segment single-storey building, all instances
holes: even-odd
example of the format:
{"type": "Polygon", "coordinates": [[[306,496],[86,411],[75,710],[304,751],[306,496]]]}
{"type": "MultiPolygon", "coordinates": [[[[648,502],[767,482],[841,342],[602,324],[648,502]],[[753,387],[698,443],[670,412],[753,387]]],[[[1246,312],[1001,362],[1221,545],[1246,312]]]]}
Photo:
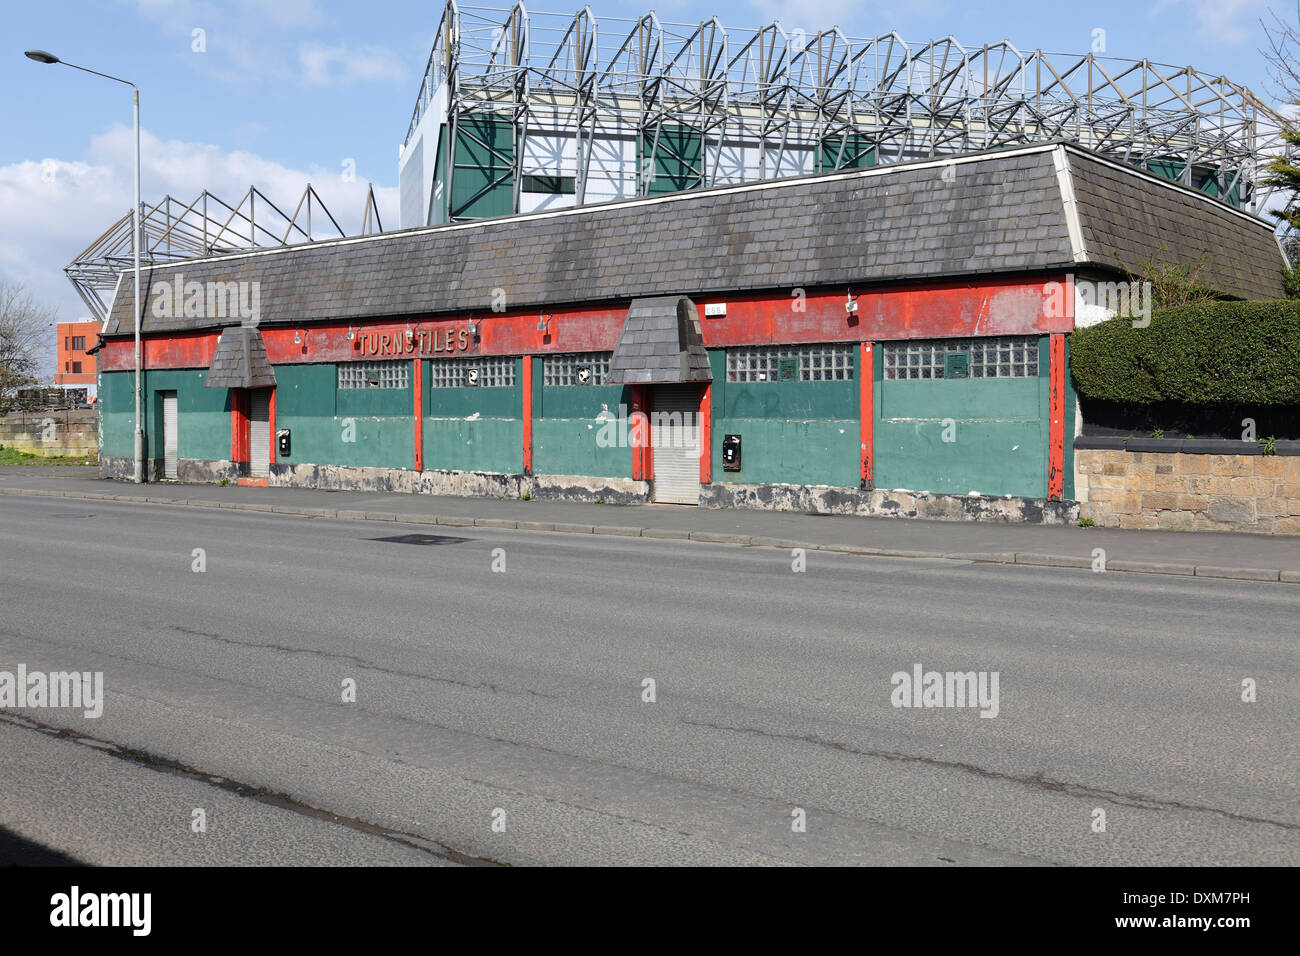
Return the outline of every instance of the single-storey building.
{"type": "MultiPolygon", "coordinates": [[[[970,154],[202,258],[150,268],[143,278],[146,475],[188,481],[232,480],[313,487],[782,508],[872,514],[1065,522],[1074,514],[1073,438],[1079,430],[1066,338],[1098,290],[1154,263],[1205,262],[1201,278],[1227,297],[1282,298],[1282,255],[1270,224],[1207,195],[1061,141],[970,154]]],[[[130,273],[120,279],[105,327],[99,365],[104,476],[132,474],[134,306],[130,273]]]]}

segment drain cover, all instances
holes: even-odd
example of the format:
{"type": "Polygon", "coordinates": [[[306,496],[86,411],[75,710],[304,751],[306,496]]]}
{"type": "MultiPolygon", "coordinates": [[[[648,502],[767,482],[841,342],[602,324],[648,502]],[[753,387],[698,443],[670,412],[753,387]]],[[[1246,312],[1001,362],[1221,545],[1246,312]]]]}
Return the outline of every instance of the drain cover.
{"type": "Polygon", "coordinates": [[[47,516],[55,518],[84,519],[94,517],[94,514],[78,513],[54,513],[47,516]]]}
{"type": "Polygon", "coordinates": [[[370,539],[381,542],[425,546],[465,543],[471,539],[461,537],[416,533],[370,539]]]}

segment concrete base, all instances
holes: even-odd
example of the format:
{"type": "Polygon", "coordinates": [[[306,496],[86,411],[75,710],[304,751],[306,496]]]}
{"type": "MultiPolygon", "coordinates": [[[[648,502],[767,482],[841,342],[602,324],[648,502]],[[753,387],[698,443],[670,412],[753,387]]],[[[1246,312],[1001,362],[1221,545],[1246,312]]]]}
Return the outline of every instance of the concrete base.
{"type": "Polygon", "coordinates": [[[704,485],[701,490],[700,505],[713,508],[745,508],[823,514],[1036,524],[1061,525],[1078,523],[1079,503],[1072,501],[1053,501],[1037,498],[936,494],[898,490],[869,490],[827,486],[728,483],[704,485]]]}
{"type": "Polygon", "coordinates": [[[579,502],[598,502],[624,504],[642,504],[650,498],[649,483],[627,479],[556,475],[529,476],[517,474],[441,470],[413,471],[387,468],[282,463],[271,466],[270,486],[305,487],[329,490],[408,493],[439,496],[521,498],[525,495],[539,499],[579,502]]]}
{"type": "MultiPolygon", "coordinates": [[[[1079,518],[1079,504],[1073,501],[1053,502],[1045,499],[941,494],[819,486],[726,483],[702,485],[699,504],[707,508],[737,508],[822,514],[1056,525],[1075,524],[1079,518]]],[[[459,497],[532,498],[540,500],[629,505],[645,504],[652,499],[653,483],[622,478],[558,475],[527,476],[516,474],[439,470],[417,471],[374,467],[277,463],[270,467],[269,486],[459,497]]],[[[239,478],[241,467],[229,461],[180,460],[178,469],[181,482],[210,483],[239,478]]],[[[100,460],[101,476],[130,481],[132,472],[130,459],[106,457],[100,460]]],[[[146,467],[151,481],[161,480],[162,461],[150,458],[146,467]]]]}

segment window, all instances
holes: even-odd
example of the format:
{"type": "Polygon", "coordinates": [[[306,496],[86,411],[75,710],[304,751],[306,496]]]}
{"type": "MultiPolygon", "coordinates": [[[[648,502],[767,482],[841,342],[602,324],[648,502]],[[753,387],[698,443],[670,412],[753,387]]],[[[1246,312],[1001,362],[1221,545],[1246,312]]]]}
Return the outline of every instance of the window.
{"type": "Polygon", "coordinates": [[[338,389],[364,389],[369,388],[402,389],[409,387],[410,362],[401,360],[393,361],[344,363],[338,365],[338,389]]]}
{"type": "Polygon", "coordinates": [[[945,377],[945,355],[951,351],[969,355],[969,378],[991,378],[1038,377],[1038,341],[1036,336],[1008,336],[992,338],[890,342],[883,344],[884,379],[889,380],[941,379],[945,377]]]}
{"type": "Polygon", "coordinates": [[[71,346],[72,350],[85,350],[85,336],[74,336],[72,339],[72,344],[71,346]]]}
{"type": "Polygon", "coordinates": [[[543,382],[545,386],[598,385],[604,384],[609,373],[612,352],[593,352],[556,355],[549,355],[545,357],[543,382]],[[583,381],[582,369],[588,370],[588,377],[583,381]]]}
{"type": "Polygon", "coordinates": [[[826,344],[805,346],[738,348],[727,350],[727,382],[762,382],[786,380],[813,381],[841,381],[852,380],[854,376],[853,344],[826,344]]]}
{"type": "Polygon", "coordinates": [[[510,356],[485,356],[476,358],[460,359],[435,359],[431,361],[430,386],[434,388],[469,387],[512,387],[515,383],[515,358],[510,356]]]}
{"type": "Polygon", "coordinates": [[[527,174],[523,176],[521,191],[528,193],[559,194],[576,194],[576,176],[559,176],[527,174]]]}
{"type": "Polygon", "coordinates": [[[82,373],[82,362],[78,361],[72,361],[72,374],[78,374],[82,373]]]}

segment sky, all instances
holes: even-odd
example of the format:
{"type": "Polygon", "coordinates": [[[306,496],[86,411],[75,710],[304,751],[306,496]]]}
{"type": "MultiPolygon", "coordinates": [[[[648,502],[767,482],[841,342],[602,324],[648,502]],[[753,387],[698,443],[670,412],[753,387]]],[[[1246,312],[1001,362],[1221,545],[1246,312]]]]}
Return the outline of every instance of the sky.
{"type": "MultiPolygon", "coordinates": [[[[253,184],[288,212],[310,181],[348,233],[358,231],[368,183],[373,182],[385,228],[397,226],[397,161],[442,7],[434,0],[0,0],[0,204],[0,278],[24,283],[38,300],[54,308],[60,322],[89,315],[62,271],[65,265],[130,208],[132,195],[131,89],[63,66],[37,64],[23,57],[24,49],[44,49],[70,62],[134,81],[141,90],[144,201],[151,204],[167,193],[187,203],[205,188],[233,203],[253,184]]],[[[999,3],[919,2],[876,4],[845,0],[590,0],[595,16],[633,18],[653,9],[663,21],[696,22],[716,15],[724,26],[752,29],[775,19],[808,35],[835,24],[851,37],[897,32],[910,41],[951,35],[968,47],[1007,39],[1020,49],[1083,53],[1104,37],[1105,55],[1196,67],[1251,87],[1270,104],[1278,100],[1262,55],[1269,4],[1260,0],[1100,0],[1082,5],[1015,0],[999,3]]],[[[579,6],[536,0],[530,10],[569,13],[579,6]]],[[[1271,8],[1294,22],[1295,9],[1276,1],[1271,8]]]]}

